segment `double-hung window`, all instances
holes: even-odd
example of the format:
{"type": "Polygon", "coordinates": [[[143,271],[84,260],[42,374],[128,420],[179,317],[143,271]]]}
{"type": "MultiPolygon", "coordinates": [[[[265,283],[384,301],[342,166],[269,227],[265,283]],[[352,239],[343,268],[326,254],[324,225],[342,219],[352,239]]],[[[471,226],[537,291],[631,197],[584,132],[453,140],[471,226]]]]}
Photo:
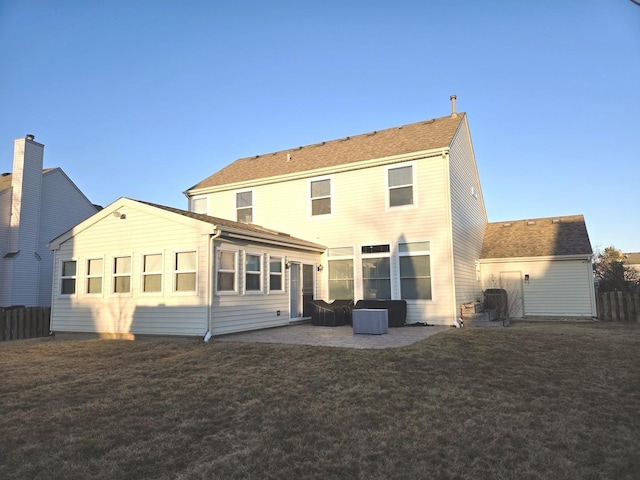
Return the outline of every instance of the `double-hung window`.
{"type": "Polygon", "coordinates": [[[208,199],[205,195],[201,197],[195,197],[191,199],[191,211],[195,213],[202,214],[208,214],[208,199]]]}
{"type": "Polygon", "coordinates": [[[354,251],[353,247],[328,248],[328,275],[329,299],[354,299],[354,260],[353,255],[354,251]]]}
{"type": "Polygon", "coordinates": [[[430,259],[430,241],[424,241],[422,242],[399,243],[398,247],[400,282],[401,298],[406,299],[413,299],[432,300],[432,285],[430,259]]]}
{"type": "Polygon", "coordinates": [[[311,213],[312,216],[326,215],[331,214],[331,180],[327,178],[328,179],[311,180],[310,185],[311,213]]]}
{"type": "Polygon", "coordinates": [[[283,278],[283,259],[279,257],[270,257],[269,262],[269,292],[280,292],[284,290],[283,285],[284,285],[283,278]]]}
{"type": "Polygon", "coordinates": [[[245,292],[258,292],[262,290],[261,286],[262,282],[262,255],[251,254],[247,253],[245,256],[245,292]]]}
{"type": "Polygon", "coordinates": [[[175,252],[174,269],[174,292],[195,292],[196,290],[197,256],[195,251],[188,251],[184,252],[175,252]]]}
{"type": "Polygon", "coordinates": [[[409,165],[395,168],[389,168],[387,171],[389,207],[395,207],[415,204],[414,203],[413,172],[413,166],[409,165]]]}
{"type": "Polygon", "coordinates": [[[86,290],[87,294],[95,295],[102,294],[103,278],[103,259],[100,258],[87,259],[86,290]]]}
{"type": "Polygon", "coordinates": [[[60,293],[63,295],[72,295],[76,293],[76,278],[77,262],[74,260],[66,260],[62,261],[61,268],[61,284],[60,293]]]}
{"type": "Polygon", "coordinates": [[[229,293],[237,291],[237,252],[234,251],[218,250],[217,255],[217,262],[216,292],[227,292],[229,293]]]}
{"type": "Polygon", "coordinates": [[[113,264],[113,293],[118,294],[130,293],[131,289],[131,256],[124,256],[122,257],[115,257],[113,264]]]}
{"type": "Polygon", "coordinates": [[[390,251],[390,247],[387,243],[386,245],[381,245],[363,246],[361,250],[362,256],[363,299],[391,299],[390,251]]]}
{"type": "Polygon", "coordinates": [[[253,223],[253,191],[244,191],[242,192],[236,192],[236,203],[237,221],[244,223],[253,223]]]}
{"type": "Polygon", "coordinates": [[[162,291],[162,277],[163,265],[162,254],[143,254],[142,277],[142,291],[145,293],[158,293],[162,291]]]}

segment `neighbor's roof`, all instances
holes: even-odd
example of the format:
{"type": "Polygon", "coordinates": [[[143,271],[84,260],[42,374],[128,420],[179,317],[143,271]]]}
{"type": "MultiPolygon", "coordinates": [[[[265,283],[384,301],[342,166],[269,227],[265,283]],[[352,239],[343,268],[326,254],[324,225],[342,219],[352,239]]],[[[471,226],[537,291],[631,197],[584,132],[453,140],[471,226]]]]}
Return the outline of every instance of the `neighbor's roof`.
{"type": "Polygon", "coordinates": [[[592,250],[584,218],[582,215],[543,218],[489,223],[486,229],[481,255],[481,259],[500,258],[512,258],[558,256],[591,255],[592,250]]]}
{"type": "Polygon", "coordinates": [[[640,265],[640,252],[632,252],[628,253],[622,253],[625,258],[625,263],[628,265],[640,265]]]}
{"type": "MultiPolygon", "coordinates": [[[[6,190],[10,188],[12,184],[12,173],[3,173],[1,174],[0,175],[0,192],[6,190]]],[[[45,174],[60,167],[56,167],[52,168],[48,168],[43,170],[42,173],[45,174]]]]}
{"type": "Polygon", "coordinates": [[[288,234],[269,229],[253,224],[243,223],[188,211],[149,202],[138,200],[132,200],[134,201],[177,214],[214,225],[218,229],[224,231],[242,231],[263,237],[272,239],[277,238],[287,243],[292,243],[298,245],[302,245],[323,250],[327,247],[312,242],[294,237],[288,234]]]}
{"type": "Polygon", "coordinates": [[[229,184],[251,180],[261,179],[343,165],[356,162],[447,147],[449,146],[465,114],[459,112],[456,117],[449,116],[382,130],[272,153],[239,159],[190,188],[192,190],[229,184]]]}

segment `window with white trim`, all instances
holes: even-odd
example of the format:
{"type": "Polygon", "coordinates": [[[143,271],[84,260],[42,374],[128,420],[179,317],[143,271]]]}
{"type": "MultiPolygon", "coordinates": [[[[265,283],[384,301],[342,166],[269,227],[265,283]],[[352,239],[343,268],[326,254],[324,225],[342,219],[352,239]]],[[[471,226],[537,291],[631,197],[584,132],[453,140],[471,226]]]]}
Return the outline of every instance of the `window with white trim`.
{"type": "Polygon", "coordinates": [[[131,256],[123,256],[121,257],[114,257],[113,266],[113,293],[118,294],[131,293],[131,256]]]}
{"type": "Polygon", "coordinates": [[[237,252],[234,251],[218,250],[216,264],[217,268],[216,283],[216,292],[237,292],[237,252]]]}
{"type": "Polygon", "coordinates": [[[331,181],[328,179],[322,179],[310,181],[311,216],[315,216],[331,214],[331,181]]]}
{"type": "Polygon", "coordinates": [[[284,290],[283,273],[283,258],[279,257],[270,257],[269,262],[269,292],[280,292],[284,290]]]}
{"type": "Polygon", "coordinates": [[[409,165],[395,168],[389,168],[387,171],[389,207],[395,207],[409,205],[413,205],[414,201],[413,194],[413,166],[409,165]]]}
{"type": "Polygon", "coordinates": [[[200,197],[195,197],[191,198],[191,211],[195,213],[204,214],[208,214],[208,199],[205,195],[200,197]]]}
{"type": "Polygon", "coordinates": [[[76,293],[76,284],[77,262],[74,260],[64,260],[61,264],[61,284],[60,291],[61,295],[72,295],[76,293]]]}
{"type": "Polygon", "coordinates": [[[163,256],[160,252],[155,254],[144,254],[142,258],[142,293],[158,293],[162,291],[163,256]]]}
{"type": "Polygon", "coordinates": [[[361,250],[362,256],[362,267],[363,299],[377,299],[384,300],[391,299],[390,251],[389,245],[373,245],[369,246],[363,246],[361,250]]]}
{"type": "Polygon", "coordinates": [[[253,223],[253,191],[244,191],[242,192],[236,192],[236,203],[237,221],[244,223],[253,223]]]}
{"type": "Polygon", "coordinates": [[[245,254],[245,292],[260,292],[262,289],[262,255],[250,254],[245,254]]]}
{"type": "Polygon", "coordinates": [[[329,297],[331,300],[340,299],[354,299],[354,259],[353,257],[354,251],[353,247],[337,247],[335,248],[329,248],[327,253],[328,259],[328,279],[329,297]]]}
{"type": "Polygon", "coordinates": [[[196,288],[197,258],[196,251],[187,251],[185,252],[176,252],[174,260],[174,292],[195,292],[196,288]]]}
{"type": "Polygon", "coordinates": [[[429,241],[411,242],[398,244],[401,299],[411,299],[432,300],[432,284],[430,258],[431,254],[429,241]]]}
{"type": "Polygon", "coordinates": [[[86,293],[92,295],[97,295],[102,294],[103,280],[103,258],[93,258],[87,260],[86,281],[86,293]]]}

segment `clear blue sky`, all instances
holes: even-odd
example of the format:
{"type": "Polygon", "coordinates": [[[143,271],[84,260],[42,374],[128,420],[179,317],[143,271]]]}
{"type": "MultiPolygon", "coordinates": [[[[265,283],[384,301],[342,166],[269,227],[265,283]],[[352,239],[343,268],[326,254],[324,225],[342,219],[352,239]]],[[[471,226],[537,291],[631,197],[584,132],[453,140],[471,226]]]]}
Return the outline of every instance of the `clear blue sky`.
{"type": "Polygon", "coordinates": [[[163,1],[0,0],[0,171],[10,171],[14,139],[31,132],[45,146],[45,167],[60,166],[94,203],[107,205],[122,195],[186,209],[184,190],[236,159],[443,116],[450,113],[449,95],[458,94],[458,110],[467,112],[490,222],[584,213],[593,247],[613,245],[625,251],[640,251],[640,7],[628,0],[449,1],[352,1],[348,0],[288,1],[163,1]]]}

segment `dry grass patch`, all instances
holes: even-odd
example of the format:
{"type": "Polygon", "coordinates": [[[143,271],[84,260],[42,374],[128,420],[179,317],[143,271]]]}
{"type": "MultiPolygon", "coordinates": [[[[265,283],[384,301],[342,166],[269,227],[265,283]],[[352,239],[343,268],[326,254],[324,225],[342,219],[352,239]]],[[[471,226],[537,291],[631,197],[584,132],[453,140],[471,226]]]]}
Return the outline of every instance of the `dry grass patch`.
{"type": "Polygon", "coordinates": [[[518,324],[506,329],[456,329],[403,349],[359,350],[287,345],[215,343],[98,341],[25,341],[0,343],[0,478],[117,479],[280,478],[514,478],[597,478],[636,479],[640,473],[640,374],[640,326],[607,324],[518,324]]]}

